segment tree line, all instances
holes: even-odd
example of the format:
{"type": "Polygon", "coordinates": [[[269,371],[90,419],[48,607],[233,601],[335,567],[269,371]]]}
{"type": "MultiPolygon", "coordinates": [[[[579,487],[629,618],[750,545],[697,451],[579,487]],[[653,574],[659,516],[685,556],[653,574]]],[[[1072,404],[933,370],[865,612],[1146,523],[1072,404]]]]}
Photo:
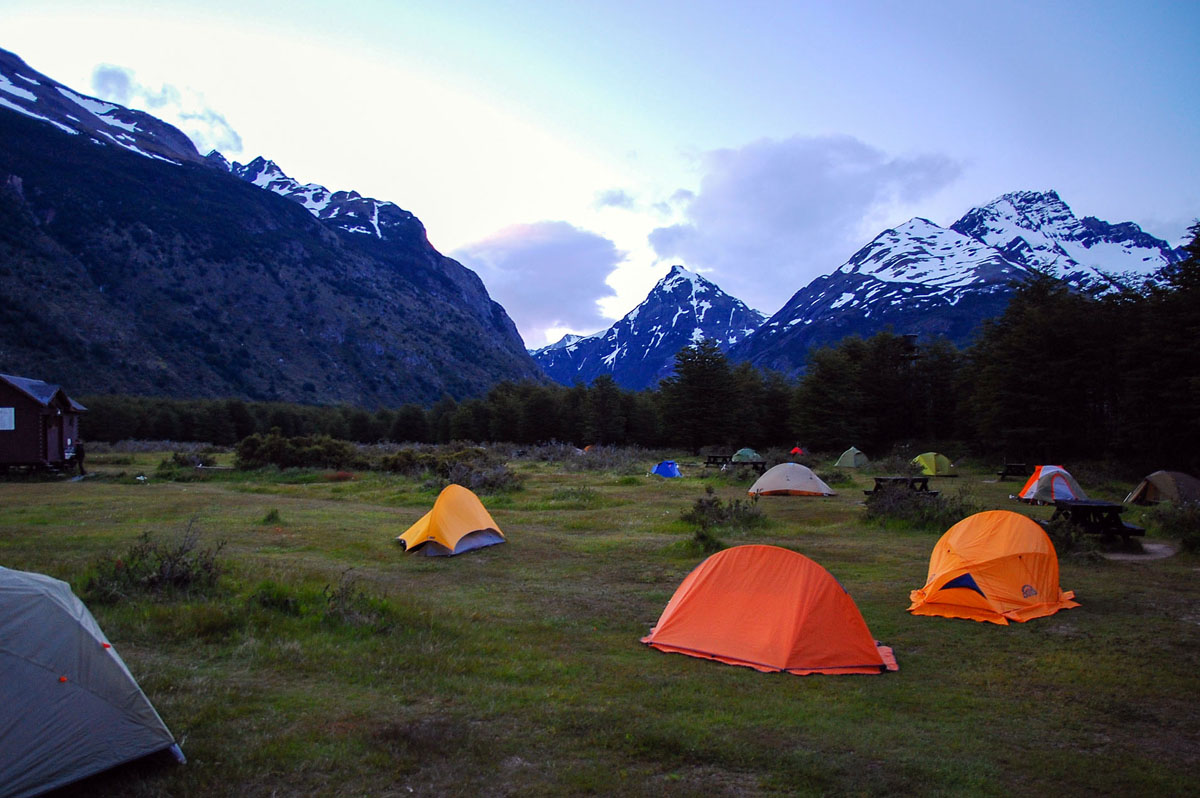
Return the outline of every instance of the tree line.
{"type": "Polygon", "coordinates": [[[1186,258],[1135,289],[1095,296],[1071,290],[1050,276],[1037,275],[1018,286],[1004,314],[984,324],[974,344],[962,351],[945,341],[922,342],[886,332],[810,351],[806,372],[798,379],[727,360],[714,341],[704,341],[677,354],[674,373],[652,390],[625,391],[608,375],[570,386],[533,381],[499,383],[484,396],[458,401],[446,395],[428,407],[414,404],[371,411],[347,406],[314,406],[267,402],[103,396],[83,397],[85,437],[108,441],[132,438],[230,444],[277,427],[284,435],[326,435],[345,440],[444,443],[456,440],[533,444],[547,441],[678,448],[802,446],[835,452],[852,445],[877,455],[907,444],[922,449],[957,441],[962,450],[1019,461],[1046,462],[1082,457],[1131,456],[1166,467],[1195,468],[1200,444],[1200,222],[1191,228],[1186,258]]]}

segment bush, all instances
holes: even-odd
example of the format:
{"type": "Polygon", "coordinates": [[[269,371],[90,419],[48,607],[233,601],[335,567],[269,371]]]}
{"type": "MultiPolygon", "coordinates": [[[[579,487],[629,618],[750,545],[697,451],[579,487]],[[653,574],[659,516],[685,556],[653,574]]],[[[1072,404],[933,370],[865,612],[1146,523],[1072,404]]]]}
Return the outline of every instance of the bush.
{"type": "Polygon", "coordinates": [[[373,631],[384,632],[392,628],[393,614],[385,598],[381,596],[373,596],[365,592],[360,585],[361,580],[348,569],[342,573],[336,586],[326,585],[322,593],[324,604],[322,609],[323,619],[327,622],[335,624],[369,628],[373,631]]]}
{"type": "Polygon", "coordinates": [[[114,558],[107,556],[95,563],[83,580],[81,591],[86,600],[101,603],[115,603],[145,595],[160,597],[173,597],[203,595],[213,592],[225,567],[217,558],[225,544],[223,540],[208,548],[199,548],[200,535],[193,518],[181,536],[173,542],[157,540],[146,531],[123,557],[114,558]]]}
{"type": "Polygon", "coordinates": [[[1188,502],[1177,504],[1164,503],[1151,508],[1144,516],[1148,523],[1154,526],[1162,535],[1179,539],[1183,548],[1188,551],[1200,551],[1200,502],[1188,502]]]}
{"type": "Polygon", "coordinates": [[[349,442],[335,439],[328,435],[284,437],[277,427],[265,436],[256,433],[242,440],[237,446],[235,452],[235,466],[241,469],[255,469],[270,466],[281,468],[329,468],[333,469],[366,468],[368,464],[362,458],[355,447],[349,442]]]}
{"type": "Polygon", "coordinates": [[[589,450],[561,462],[567,471],[604,471],[620,474],[640,474],[645,472],[644,462],[647,458],[647,452],[636,447],[594,446],[589,450]]]}
{"type": "Polygon", "coordinates": [[[887,525],[892,523],[913,528],[944,531],[962,519],[979,511],[977,504],[967,492],[963,491],[951,496],[944,493],[934,495],[912,490],[903,485],[886,487],[876,490],[866,498],[866,518],[887,525]]]}
{"type": "Polygon", "coordinates": [[[695,500],[691,509],[681,512],[681,519],[705,531],[718,528],[742,531],[765,524],[767,519],[757,504],[757,496],[753,499],[731,499],[724,503],[716,494],[712,486],[707,486],[705,495],[695,500]]]}

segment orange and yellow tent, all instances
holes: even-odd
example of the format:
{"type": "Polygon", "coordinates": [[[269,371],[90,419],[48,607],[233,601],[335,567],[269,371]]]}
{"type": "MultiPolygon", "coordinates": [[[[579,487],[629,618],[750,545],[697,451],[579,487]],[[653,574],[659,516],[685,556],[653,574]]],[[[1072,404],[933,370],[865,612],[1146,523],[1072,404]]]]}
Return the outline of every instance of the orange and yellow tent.
{"type": "Polygon", "coordinates": [[[428,556],[447,556],[505,542],[505,537],[496,523],[473,492],[457,484],[451,484],[440,493],[432,509],[396,539],[407,552],[417,551],[428,556]]]}
{"type": "Polygon", "coordinates": [[[936,544],[932,553],[925,586],[910,593],[912,603],[908,609],[912,614],[971,619],[1001,624],[1051,615],[1062,609],[1080,606],[1074,599],[1074,591],[1061,591],[1057,556],[1052,543],[1039,525],[1027,517],[1010,511],[996,510],[972,515],[951,527],[936,544]]]}
{"type": "Polygon", "coordinates": [[[1052,503],[1061,499],[1087,499],[1087,496],[1072,475],[1061,466],[1053,465],[1038,465],[1016,497],[1026,503],[1052,503]]]}
{"type": "Polygon", "coordinates": [[[642,642],[664,652],[679,653],[768,672],[785,672],[798,675],[821,674],[874,674],[898,669],[892,650],[874,640],[853,600],[828,571],[807,557],[787,549],[766,545],[746,545],[724,550],[704,560],[680,584],[656,624],[642,642]]]}

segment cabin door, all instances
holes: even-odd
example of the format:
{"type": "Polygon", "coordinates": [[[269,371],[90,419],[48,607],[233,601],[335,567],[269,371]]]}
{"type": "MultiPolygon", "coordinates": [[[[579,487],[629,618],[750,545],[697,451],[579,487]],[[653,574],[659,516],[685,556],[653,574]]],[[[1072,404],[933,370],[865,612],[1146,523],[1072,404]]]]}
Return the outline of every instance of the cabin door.
{"type": "Polygon", "coordinates": [[[62,416],[49,416],[45,418],[46,428],[46,461],[53,463],[63,461],[62,434],[62,416]]]}

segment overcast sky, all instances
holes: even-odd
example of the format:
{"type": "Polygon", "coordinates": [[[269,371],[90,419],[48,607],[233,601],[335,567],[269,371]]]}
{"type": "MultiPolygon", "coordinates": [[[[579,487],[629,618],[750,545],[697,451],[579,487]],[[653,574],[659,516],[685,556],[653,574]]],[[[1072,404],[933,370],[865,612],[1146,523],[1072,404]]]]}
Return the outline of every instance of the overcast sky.
{"type": "Polygon", "coordinates": [[[393,201],[421,218],[435,247],[476,270],[533,347],[570,332],[594,333],[633,308],[673,263],[683,263],[769,315],[812,278],[835,269],[879,232],[919,215],[942,225],[1010,190],[1055,188],[1077,214],[1134,223],[1176,244],[1200,212],[1200,2],[970,2],[619,0],[268,2],[0,0],[0,42],[37,70],[77,90],[151,112],[188,132],[203,153],[212,147],[242,163],[263,154],[296,179],[393,201]]]}

